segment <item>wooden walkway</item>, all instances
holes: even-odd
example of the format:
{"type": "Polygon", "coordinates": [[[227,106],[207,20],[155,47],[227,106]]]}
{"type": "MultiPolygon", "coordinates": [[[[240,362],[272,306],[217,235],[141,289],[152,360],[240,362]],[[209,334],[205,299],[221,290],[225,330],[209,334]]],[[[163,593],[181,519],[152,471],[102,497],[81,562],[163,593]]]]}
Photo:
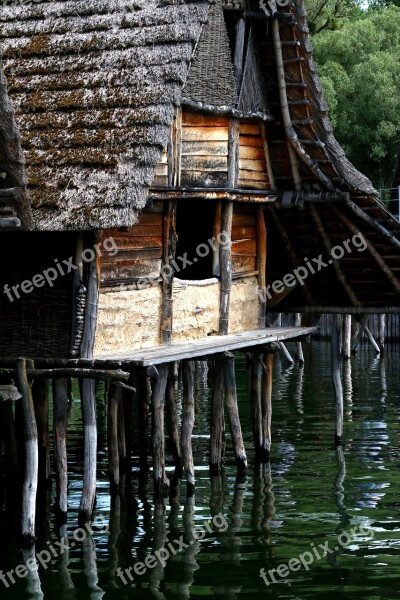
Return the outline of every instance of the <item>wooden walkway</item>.
{"type": "Polygon", "coordinates": [[[118,362],[121,366],[125,363],[134,366],[145,367],[190,359],[199,359],[212,355],[234,350],[240,350],[303,337],[316,332],[318,328],[314,327],[275,327],[231,334],[210,336],[186,343],[178,343],[167,346],[160,346],[123,354],[107,356],[97,356],[95,360],[97,364],[102,361],[109,362],[118,362]]]}

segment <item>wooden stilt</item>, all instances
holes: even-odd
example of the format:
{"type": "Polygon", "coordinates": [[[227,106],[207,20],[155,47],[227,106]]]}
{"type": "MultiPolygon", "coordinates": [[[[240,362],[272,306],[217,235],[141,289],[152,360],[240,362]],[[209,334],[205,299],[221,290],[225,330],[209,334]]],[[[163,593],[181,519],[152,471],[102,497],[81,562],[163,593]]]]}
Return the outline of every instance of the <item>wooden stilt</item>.
{"type": "Polygon", "coordinates": [[[340,334],[342,323],[342,315],[334,315],[333,322],[331,344],[331,356],[332,378],[335,393],[336,405],[336,427],[335,440],[337,445],[342,444],[343,432],[344,408],[344,403],[343,390],[340,371],[340,334]]]}
{"type": "Polygon", "coordinates": [[[357,327],[354,335],[351,342],[351,349],[352,353],[356,354],[364,329],[364,326],[368,323],[369,317],[369,315],[362,315],[359,321],[355,322],[357,323],[357,327]]]}
{"type": "Polygon", "coordinates": [[[152,401],[153,419],[153,433],[152,437],[153,449],[154,490],[156,500],[163,498],[165,489],[169,487],[169,481],[166,474],[165,467],[165,444],[164,421],[164,410],[166,386],[167,386],[168,368],[167,364],[163,364],[158,367],[158,377],[155,381],[153,387],[152,401]]]}
{"type": "Polygon", "coordinates": [[[238,408],[235,374],[235,365],[234,358],[228,358],[224,360],[224,372],[226,391],[226,407],[229,420],[233,446],[237,467],[239,471],[243,472],[247,470],[247,458],[244,445],[238,408]]]}
{"type": "Polygon", "coordinates": [[[0,420],[4,449],[7,479],[9,484],[14,485],[18,482],[18,458],[17,443],[14,417],[13,413],[12,400],[0,402],[0,420]]]}
{"type": "Polygon", "coordinates": [[[26,541],[33,541],[35,536],[36,498],[37,494],[39,462],[38,447],[38,435],[32,395],[31,386],[28,381],[27,370],[27,361],[23,358],[18,360],[17,364],[18,380],[18,386],[19,390],[22,395],[21,403],[23,412],[25,441],[25,474],[23,486],[22,501],[22,535],[26,541]]]}
{"type": "Polygon", "coordinates": [[[82,496],[80,505],[79,518],[80,522],[90,522],[95,502],[96,494],[97,470],[97,429],[96,406],[96,386],[95,381],[84,379],[82,382],[82,406],[84,433],[84,465],[83,488],[82,496]]]}
{"type": "Polygon", "coordinates": [[[149,430],[149,418],[151,394],[151,387],[150,382],[145,372],[144,371],[139,373],[138,381],[139,415],[139,456],[140,470],[143,472],[147,472],[148,451],[148,447],[147,443],[149,430]]]}
{"type": "Polygon", "coordinates": [[[364,331],[366,335],[368,340],[378,355],[380,354],[380,349],[372,334],[367,325],[364,326],[364,331]]]}
{"type": "MultiPolygon", "coordinates": [[[[304,366],[304,357],[302,343],[300,342],[296,342],[296,360],[298,360],[300,368],[304,366]]],[[[300,313],[295,314],[295,327],[301,327],[302,325],[302,317],[300,313]]]]}
{"type": "Polygon", "coordinates": [[[57,379],[53,381],[53,407],[55,468],[56,478],[56,507],[59,517],[65,521],[68,508],[67,497],[68,499],[68,481],[67,458],[67,434],[68,412],[69,399],[68,396],[68,379],[57,379]]]}
{"type": "Polygon", "coordinates": [[[118,488],[120,481],[119,445],[118,441],[119,425],[118,415],[121,396],[121,392],[120,388],[112,384],[109,386],[108,401],[108,450],[111,491],[115,493],[118,488]]]}
{"type": "Polygon", "coordinates": [[[222,468],[225,443],[224,405],[225,388],[223,362],[222,360],[216,360],[215,364],[214,385],[212,404],[211,427],[210,469],[212,474],[218,474],[222,468]]]}
{"type": "Polygon", "coordinates": [[[120,392],[118,398],[118,443],[119,465],[120,470],[125,468],[127,459],[127,435],[125,419],[125,410],[123,394],[120,387],[120,392]]]}
{"type": "Polygon", "coordinates": [[[385,341],[386,321],[386,315],[380,315],[379,318],[379,347],[382,355],[384,354],[385,350],[385,341]]]}
{"type": "Polygon", "coordinates": [[[343,340],[343,356],[345,360],[349,360],[351,357],[351,342],[352,320],[352,316],[347,313],[344,317],[343,340]]]}
{"type": "Polygon", "coordinates": [[[252,356],[251,362],[250,379],[251,377],[250,388],[251,415],[255,452],[256,460],[260,463],[262,459],[261,455],[262,443],[262,408],[261,404],[262,382],[262,368],[258,354],[254,353],[252,356]]]}
{"type": "Polygon", "coordinates": [[[32,387],[32,393],[33,397],[38,434],[39,464],[39,489],[46,488],[50,481],[51,474],[50,457],[49,430],[49,410],[48,387],[48,380],[44,379],[40,379],[35,381],[32,387]]]}
{"type": "Polygon", "coordinates": [[[270,352],[264,355],[264,371],[262,397],[262,444],[260,456],[262,462],[269,462],[271,450],[271,429],[272,407],[272,381],[274,357],[274,353],[270,352]]]}
{"type": "Polygon", "coordinates": [[[167,420],[170,445],[175,465],[175,476],[180,477],[182,472],[180,440],[177,409],[176,398],[176,383],[178,378],[179,362],[175,362],[168,366],[168,376],[166,402],[167,412],[167,420]]]}
{"type": "Polygon", "coordinates": [[[194,494],[195,479],[192,446],[192,435],[195,418],[194,378],[195,368],[193,361],[183,361],[183,407],[182,430],[182,458],[183,466],[187,481],[187,495],[190,496],[194,494]]]}
{"type": "MultiPolygon", "coordinates": [[[[220,292],[220,306],[219,335],[227,335],[229,328],[229,320],[230,300],[232,284],[231,244],[230,243],[221,245],[220,250],[221,287],[220,292]]],[[[223,205],[222,212],[222,232],[228,236],[231,240],[232,231],[233,209],[233,202],[227,202],[223,205]]]]}

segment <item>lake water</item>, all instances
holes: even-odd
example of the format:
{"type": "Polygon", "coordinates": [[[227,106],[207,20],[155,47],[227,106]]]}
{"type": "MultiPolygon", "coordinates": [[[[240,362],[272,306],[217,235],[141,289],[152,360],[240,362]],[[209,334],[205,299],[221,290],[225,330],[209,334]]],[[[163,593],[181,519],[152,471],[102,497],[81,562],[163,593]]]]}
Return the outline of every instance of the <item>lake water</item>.
{"type": "Polygon", "coordinates": [[[399,440],[400,406],[400,348],[392,347],[383,361],[364,351],[343,367],[346,398],[345,415],[345,441],[342,452],[334,447],[334,405],[329,366],[329,344],[315,342],[305,347],[306,367],[286,369],[280,360],[276,360],[274,381],[273,450],[270,468],[255,466],[248,422],[247,380],[244,356],[238,359],[238,382],[241,412],[250,466],[247,480],[237,481],[229,440],[226,449],[226,468],[223,476],[210,479],[208,471],[209,391],[206,374],[199,372],[197,382],[197,419],[194,441],[196,469],[196,494],[193,501],[186,501],[184,483],[180,498],[164,506],[153,506],[150,474],[148,484],[139,479],[135,459],[129,494],[110,503],[107,475],[105,418],[99,394],[99,480],[96,516],[106,522],[82,542],[75,540],[86,536],[77,530],[77,512],[82,481],[81,464],[82,447],[79,402],[75,403],[69,429],[70,512],[61,547],[52,511],[43,507],[36,549],[23,555],[16,535],[17,517],[12,513],[2,514],[0,549],[1,568],[5,574],[36,553],[54,550],[52,561],[36,573],[16,580],[15,584],[0,582],[1,598],[24,600],[30,598],[61,599],[156,599],[179,600],[205,597],[247,600],[278,599],[392,600],[400,598],[400,467],[399,440]],[[147,558],[152,567],[138,575],[133,567],[147,558]],[[126,586],[116,571],[130,569],[132,580],[125,574],[126,586]],[[162,549],[163,564],[150,558],[162,549]],[[268,586],[259,575],[264,568],[268,586]],[[164,555],[169,543],[170,558],[164,555]],[[293,570],[285,569],[290,560],[293,570]]]}

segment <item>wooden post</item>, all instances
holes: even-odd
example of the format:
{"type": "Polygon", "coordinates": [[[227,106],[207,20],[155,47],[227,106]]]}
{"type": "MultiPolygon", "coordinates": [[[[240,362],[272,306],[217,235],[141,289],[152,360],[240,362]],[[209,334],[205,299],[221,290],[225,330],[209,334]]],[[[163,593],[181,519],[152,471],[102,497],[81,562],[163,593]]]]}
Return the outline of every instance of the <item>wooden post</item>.
{"type": "Polygon", "coordinates": [[[69,403],[68,394],[68,379],[55,379],[53,382],[53,419],[55,464],[56,482],[56,505],[59,516],[65,523],[68,507],[68,480],[67,457],[67,439],[68,407],[69,403]]]}
{"type": "MultiPolygon", "coordinates": [[[[81,386],[81,398],[84,433],[84,464],[83,487],[79,513],[80,522],[90,521],[95,503],[97,474],[97,429],[96,406],[96,384],[94,380],[83,379],[81,386]]],[[[93,353],[97,321],[99,286],[99,275],[100,267],[98,257],[89,264],[84,330],[81,348],[81,358],[93,358],[93,353]]],[[[92,237],[95,242],[96,236],[92,237]]]]}
{"type": "Polygon", "coordinates": [[[386,320],[386,315],[380,315],[379,318],[379,347],[382,355],[384,354],[385,350],[385,340],[386,320]]]}
{"type": "Polygon", "coordinates": [[[25,453],[25,472],[22,497],[22,535],[26,541],[34,541],[35,535],[36,501],[38,481],[39,458],[38,451],[38,435],[32,393],[31,386],[28,381],[27,370],[27,360],[22,358],[17,360],[18,386],[19,390],[22,395],[21,401],[24,421],[25,453]]]}
{"type": "Polygon", "coordinates": [[[271,351],[264,354],[264,371],[262,397],[262,437],[261,460],[265,463],[270,461],[271,443],[272,438],[271,431],[272,407],[272,381],[273,371],[274,355],[271,351]]]}
{"type": "MultiPolygon", "coordinates": [[[[304,366],[304,357],[302,343],[300,342],[296,342],[296,358],[299,362],[299,366],[302,367],[304,366]]],[[[296,313],[295,318],[295,327],[301,327],[302,325],[302,318],[301,313],[296,313]]]]}
{"type": "Polygon", "coordinates": [[[181,457],[180,439],[178,423],[178,417],[176,401],[176,384],[178,377],[179,362],[174,362],[169,365],[168,370],[168,376],[166,402],[167,412],[167,420],[171,449],[175,464],[175,476],[180,478],[182,470],[181,457]]]}
{"type": "Polygon", "coordinates": [[[125,404],[123,396],[123,392],[121,388],[118,395],[118,412],[117,416],[118,420],[118,446],[119,466],[120,470],[123,469],[125,470],[127,460],[128,448],[127,432],[126,428],[125,409],[125,404]]]}
{"type": "Polygon", "coordinates": [[[358,345],[361,339],[364,330],[364,326],[368,323],[369,317],[369,315],[362,315],[359,322],[357,321],[356,323],[357,327],[354,335],[351,342],[351,349],[352,353],[356,354],[357,353],[358,345]]]}
{"type": "Polygon", "coordinates": [[[344,317],[343,341],[343,356],[345,360],[349,360],[351,357],[351,342],[352,320],[352,316],[347,313],[344,317]]]}
{"type": "Polygon", "coordinates": [[[49,411],[48,388],[48,380],[44,379],[37,379],[32,386],[32,392],[35,410],[35,414],[38,432],[39,469],[39,490],[48,486],[51,476],[50,455],[49,434],[49,411]]]}
{"type": "Polygon", "coordinates": [[[138,390],[139,412],[139,456],[140,470],[146,473],[147,469],[148,450],[147,441],[149,429],[149,416],[151,396],[151,391],[150,382],[145,372],[141,371],[138,378],[138,390]]]}
{"type": "Polygon", "coordinates": [[[364,331],[367,337],[367,338],[377,354],[379,355],[380,353],[380,349],[373,336],[367,325],[364,326],[364,331]]]}
{"type": "Polygon", "coordinates": [[[342,323],[342,315],[333,315],[333,321],[331,343],[331,356],[332,378],[334,388],[336,403],[336,427],[335,440],[337,445],[342,444],[343,432],[344,408],[344,403],[343,390],[340,371],[340,334],[342,323]]]}
{"type": "MultiPolygon", "coordinates": [[[[232,283],[231,243],[220,245],[221,292],[220,290],[220,310],[219,333],[221,335],[227,335],[229,328],[229,319],[230,299],[232,283]]],[[[222,211],[222,232],[231,239],[232,231],[233,207],[233,202],[225,202],[222,211]]]]}
{"type": "Polygon", "coordinates": [[[227,412],[230,424],[231,433],[237,467],[239,471],[243,472],[247,470],[247,459],[244,445],[238,409],[237,394],[235,376],[235,363],[234,358],[226,358],[224,361],[224,372],[226,392],[226,404],[227,412]]]}
{"type": "Polygon", "coordinates": [[[251,417],[255,451],[256,461],[262,462],[261,450],[263,441],[262,430],[262,408],[261,404],[262,384],[262,368],[258,354],[254,353],[251,358],[250,387],[251,417]]]}
{"type": "Polygon", "coordinates": [[[163,497],[165,489],[169,487],[169,481],[166,474],[165,467],[165,444],[164,421],[164,410],[165,396],[168,373],[168,365],[163,364],[158,367],[158,377],[154,382],[152,398],[153,422],[153,433],[152,437],[153,449],[153,460],[154,482],[155,499],[158,500],[163,497]]]}
{"type": "MultiPolygon", "coordinates": [[[[264,216],[264,212],[261,207],[257,207],[257,269],[259,273],[258,278],[259,289],[264,290],[266,287],[267,251],[267,231],[264,216]]],[[[259,303],[259,327],[264,328],[266,324],[266,303],[262,301],[260,296],[259,303]]]]}
{"type": "Polygon", "coordinates": [[[162,302],[162,316],[161,331],[162,343],[168,345],[172,344],[173,318],[173,291],[174,271],[171,263],[175,259],[177,242],[176,227],[176,214],[177,204],[175,200],[169,200],[166,206],[164,218],[164,234],[165,240],[164,244],[163,267],[165,267],[163,271],[162,302]]]}
{"type": "Polygon", "coordinates": [[[79,514],[79,519],[81,523],[90,521],[95,503],[96,493],[97,471],[97,429],[96,406],[96,382],[85,378],[82,382],[82,410],[84,429],[84,465],[83,488],[79,514]]]}
{"type": "Polygon", "coordinates": [[[212,402],[211,421],[210,457],[210,469],[212,474],[218,474],[222,467],[224,451],[225,432],[224,417],[224,402],[225,390],[223,364],[222,360],[217,359],[215,362],[214,386],[212,402]]]}
{"type": "Polygon", "coordinates": [[[110,383],[108,397],[108,447],[109,467],[111,487],[112,494],[118,489],[120,481],[119,444],[118,440],[119,426],[118,428],[119,422],[118,416],[121,397],[121,391],[119,387],[110,383]]]}
{"type": "Polygon", "coordinates": [[[187,483],[187,495],[192,496],[194,492],[195,480],[192,446],[192,441],[191,441],[195,418],[194,377],[195,369],[194,362],[185,360],[183,363],[183,407],[182,430],[182,457],[183,467],[186,475],[187,483]]]}

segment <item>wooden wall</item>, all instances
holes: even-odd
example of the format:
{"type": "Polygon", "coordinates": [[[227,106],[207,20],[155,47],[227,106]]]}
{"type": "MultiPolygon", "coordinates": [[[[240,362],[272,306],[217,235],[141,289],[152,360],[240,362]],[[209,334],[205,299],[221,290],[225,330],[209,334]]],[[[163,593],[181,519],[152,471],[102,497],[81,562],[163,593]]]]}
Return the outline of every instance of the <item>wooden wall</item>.
{"type": "Polygon", "coordinates": [[[222,188],[227,187],[229,118],[184,112],[182,116],[181,176],[181,185],[190,187],[211,187],[222,188]]]}
{"type": "MultiPolygon", "coordinates": [[[[166,148],[155,173],[154,186],[159,187],[168,187],[168,181],[174,181],[178,187],[219,188],[228,187],[229,145],[229,129],[232,121],[227,117],[183,111],[181,119],[177,117],[172,128],[171,143],[175,148],[166,148]],[[177,156],[174,165],[169,164],[169,157],[177,156]],[[173,173],[176,166],[178,173],[173,173]]],[[[270,189],[265,151],[267,142],[264,130],[264,123],[257,121],[242,121],[239,128],[239,168],[235,187],[239,189],[270,189]]]]}
{"type": "Polygon", "coordinates": [[[134,285],[143,278],[155,280],[159,279],[162,263],[163,241],[163,202],[155,202],[153,208],[146,208],[140,217],[139,223],[131,228],[125,230],[119,229],[113,229],[103,232],[103,239],[113,237],[119,252],[114,256],[105,255],[101,259],[101,288],[118,288],[122,285],[134,285]]]}
{"type": "Polygon", "coordinates": [[[256,225],[256,218],[254,206],[246,204],[235,203],[233,213],[232,238],[232,267],[233,275],[238,276],[256,272],[257,254],[256,225]]]}
{"type": "Polygon", "coordinates": [[[240,123],[240,142],[239,165],[239,176],[237,188],[242,189],[270,189],[266,159],[264,147],[264,142],[261,129],[262,125],[259,123],[240,123]]]}

